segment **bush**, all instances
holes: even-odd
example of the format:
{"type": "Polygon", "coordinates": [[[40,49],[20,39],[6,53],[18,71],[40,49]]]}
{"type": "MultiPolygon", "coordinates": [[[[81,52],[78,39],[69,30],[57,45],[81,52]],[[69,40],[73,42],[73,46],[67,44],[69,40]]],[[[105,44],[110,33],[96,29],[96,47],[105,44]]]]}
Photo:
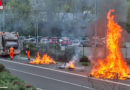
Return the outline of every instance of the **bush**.
{"type": "Polygon", "coordinates": [[[29,43],[24,43],[23,47],[23,51],[22,54],[26,55],[26,53],[27,45],[30,49],[30,54],[31,56],[35,56],[38,50],[38,49],[35,44],[29,43]]]}
{"type": "Polygon", "coordinates": [[[81,65],[85,66],[89,66],[90,64],[90,62],[80,62],[81,65]]]}
{"type": "Polygon", "coordinates": [[[5,71],[5,69],[4,65],[0,64],[0,72],[5,71]]]}
{"type": "MultiPolygon", "coordinates": [[[[28,89],[25,85],[24,81],[21,80],[14,76],[13,76],[8,72],[7,72],[3,71],[5,72],[0,72],[0,87],[8,87],[8,90],[27,90],[28,89]]],[[[31,86],[32,90],[36,90],[33,86],[32,88],[31,86]]]]}
{"type": "Polygon", "coordinates": [[[80,62],[90,62],[88,58],[89,57],[83,56],[80,58],[80,62]]]}
{"type": "MultiPolygon", "coordinates": [[[[25,84],[24,81],[21,80],[16,77],[10,74],[5,68],[4,65],[0,64],[0,87],[8,87],[8,89],[2,89],[2,90],[28,90],[28,89],[25,84]]],[[[29,90],[31,89],[31,90],[36,90],[33,86],[32,87],[31,86],[29,90]],[[32,89],[31,88],[32,88],[32,89]]]]}

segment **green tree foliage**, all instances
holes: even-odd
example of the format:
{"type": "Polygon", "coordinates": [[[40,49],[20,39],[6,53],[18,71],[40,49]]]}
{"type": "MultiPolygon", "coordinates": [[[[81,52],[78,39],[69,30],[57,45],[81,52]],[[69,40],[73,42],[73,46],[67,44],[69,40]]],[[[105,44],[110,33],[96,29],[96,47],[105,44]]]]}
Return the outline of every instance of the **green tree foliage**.
{"type": "Polygon", "coordinates": [[[129,32],[130,34],[130,0],[126,0],[128,1],[128,14],[127,19],[126,28],[127,32],[129,32]]]}
{"type": "Polygon", "coordinates": [[[1,20],[0,23],[0,29],[2,29],[4,31],[16,31],[20,33],[22,35],[26,35],[26,36],[30,35],[32,36],[36,35],[36,30],[38,30],[39,35],[46,36],[52,35],[53,36],[58,36],[58,37],[62,35],[61,33],[66,32],[68,33],[73,30],[70,28],[76,26],[75,23],[78,23],[80,19],[76,19],[78,18],[82,18],[81,19],[83,18],[78,16],[81,14],[75,14],[78,12],[82,14],[82,13],[88,9],[87,5],[86,0],[47,0],[2,0],[4,5],[4,10],[1,10],[0,13],[1,20]],[[73,19],[68,20],[68,23],[67,21],[68,17],[73,19]]]}
{"type": "Polygon", "coordinates": [[[127,19],[126,28],[127,32],[129,32],[130,34],[130,7],[128,10],[128,14],[127,19]]]}
{"type": "Polygon", "coordinates": [[[72,5],[70,4],[65,4],[64,7],[64,11],[67,12],[72,12],[72,5]]]}
{"type": "Polygon", "coordinates": [[[21,33],[19,34],[22,34],[27,35],[32,33],[33,32],[31,28],[33,28],[31,27],[35,25],[32,25],[30,17],[31,8],[30,4],[30,0],[4,0],[4,7],[5,7],[3,11],[2,10],[1,14],[3,17],[4,18],[2,24],[1,22],[1,26],[4,22],[4,26],[1,27],[3,27],[3,31],[16,31],[21,33]],[[4,11],[4,15],[3,13],[4,11]]]}
{"type": "Polygon", "coordinates": [[[0,64],[0,87],[8,87],[8,89],[0,89],[0,90],[30,90],[31,89],[31,90],[37,90],[33,86],[30,85],[30,87],[31,87],[30,89],[29,88],[27,88],[27,86],[24,81],[20,80],[19,78],[15,77],[15,76],[11,75],[11,73],[8,70],[6,70],[6,68],[4,67],[4,65],[0,64]],[[31,88],[32,88],[32,89],[31,88]]]}
{"type": "Polygon", "coordinates": [[[10,2],[8,2],[8,6],[10,6],[10,10],[16,13],[16,17],[18,17],[19,19],[19,17],[23,18],[27,18],[29,15],[31,8],[29,4],[29,0],[10,0],[10,2]]]}

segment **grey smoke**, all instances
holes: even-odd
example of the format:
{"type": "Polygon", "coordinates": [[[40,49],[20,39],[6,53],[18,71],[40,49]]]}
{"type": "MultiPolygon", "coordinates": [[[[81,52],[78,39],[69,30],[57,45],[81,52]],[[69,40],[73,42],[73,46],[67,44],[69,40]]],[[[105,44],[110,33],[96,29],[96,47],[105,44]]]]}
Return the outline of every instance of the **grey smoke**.
{"type": "Polygon", "coordinates": [[[118,16],[119,21],[124,21],[122,22],[126,21],[127,11],[127,6],[128,8],[127,1],[125,0],[97,0],[97,17],[102,17],[106,16],[106,13],[111,9],[115,9],[116,11],[116,13],[118,16]]]}
{"type": "Polygon", "coordinates": [[[76,60],[75,61],[79,62],[80,58],[80,51],[79,47],[75,47],[75,53],[72,58],[72,60],[76,60]]]}
{"type": "Polygon", "coordinates": [[[91,35],[95,35],[95,25],[96,27],[96,31],[98,36],[103,37],[104,37],[105,34],[107,29],[106,28],[107,22],[106,15],[107,17],[107,12],[111,9],[115,9],[115,13],[114,13],[116,16],[115,20],[120,24],[125,23],[127,19],[127,15],[128,5],[126,0],[92,0],[90,1],[93,6],[95,7],[95,3],[96,3],[96,7],[98,7],[94,10],[96,10],[96,14],[94,19],[93,20],[93,21],[88,29],[88,30],[91,35]]]}
{"type": "Polygon", "coordinates": [[[87,27],[88,19],[89,18],[91,17],[84,18],[83,12],[82,9],[83,4],[89,7],[91,7],[88,1],[89,0],[38,0],[36,3],[36,0],[32,0],[31,4],[33,9],[32,12],[36,11],[34,9],[41,11],[36,15],[32,15],[34,14],[31,15],[35,18],[34,20],[38,18],[39,16],[40,18],[41,19],[37,21],[41,21],[46,22],[45,28],[44,26],[42,30],[44,34],[44,32],[46,32],[50,33],[52,28],[57,27],[59,30],[60,28],[61,36],[65,36],[78,37],[83,36],[86,34],[84,33],[86,29],[85,28],[87,27]],[[63,6],[67,3],[69,2],[71,5],[72,3],[72,12],[68,12],[68,13],[64,11],[63,10],[63,6]]]}
{"type": "MultiPolygon", "coordinates": [[[[96,9],[97,12],[95,16],[95,20],[94,18],[93,21],[90,28],[89,27],[89,32],[94,36],[96,32],[96,35],[100,37],[104,37],[106,36],[107,28],[107,13],[110,9],[114,9],[116,11],[113,13],[115,16],[115,21],[122,26],[121,24],[126,22],[127,18],[127,13],[128,7],[127,2],[126,0],[91,0],[91,4],[92,2],[95,7],[95,1],[96,1],[97,8],[96,9]],[[96,26],[96,30],[95,28],[96,26]]],[[[97,54],[101,53],[105,54],[100,56],[106,56],[106,51],[104,47],[104,50],[96,50],[99,48],[97,48],[93,51],[93,55],[88,58],[93,62],[95,59],[96,58],[102,58],[97,56],[99,55],[97,54]]]]}
{"type": "MultiPolygon", "coordinates": [[[[26,20],[20,20],[20,18],[16,21],[14,21],[15,15],[18,15],[18,13],[13,10],[11,12],[11,10],[6,12],[6,9],[5,11],[6,15],[5,16],[5,21],[8,20],[12,20],[11,23],[7,23],[5,22],[7,26],[5,27],[6,31],[14,30],[15,31],[20,31],[21,26],[22,27],[26,27],[23,25],[25,25],[28,27],[23,29],[28,30],[29,27],[28,26],[32,23],[36,23],[36,22],[44,24],[39,28],[42,30],[40,30],[44,35],[45,31],[49,36],[52,29],[52,28],[57,27],[61,33],[61,36],[69,36],[76,37],[88,35],[91,35],[94,29],[89,27],[92,23],[92,28],[94,22],[92,21],[95,21],[94,14],[90,13],[84,14],[84,11],[82,11],[82,6],[85,6],[85,4],[88,8],[86,10],[90,11],[94,10],[95,6],[95,1],[97,1],[97,21],[103,19],[103,22],[105,22],[104,19],[109,9],[111,9],[111,8],[116,10],[117,15],[119,15],[119,22],[124,22],[126,21],[127,11],[127,4],[126,0],[30,0],[31,10],[30,14],[29,12],[30,17],[26,20]],[[62,10],[64,5],[68,2],[72,4],[72,12],[70,13],[66,13],[63,11],[62,10]],[[26,23],[28,24],[23,24],[26,23]]],[[[1,23],[1,28],[4,21],[3,19],[0,23],[1,23]]],[[[1,18],[3,18],[2,12],[1,14],[1,18]]],[[[35,29],[34,26],[33,29],[35,29]]]]}

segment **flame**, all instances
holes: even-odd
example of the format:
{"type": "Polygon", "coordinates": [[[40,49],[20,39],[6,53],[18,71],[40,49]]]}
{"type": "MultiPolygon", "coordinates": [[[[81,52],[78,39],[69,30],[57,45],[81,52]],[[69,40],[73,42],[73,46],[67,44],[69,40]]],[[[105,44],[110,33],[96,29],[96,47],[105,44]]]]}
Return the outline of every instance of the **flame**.
{"type": "Polygon", "coordinates": [[[74,69],[75,67],[74,61],[70,61],[68,64],[68,68],[70,69],[74,69]]]}
{"type": "Polygon", "coordinates": [[[36,59],[32,61],[28,62],[31,64],[56,64],[56,62],[50,57],[46,54],[44,54],[42,58],[40,56],[38,51],[36,59]]]}
{"type": "Polygon", "coordinates": [[[122,80],[126,79],[130,77],[129,72],[130,74],[130,71],[120,51],[119,42],[120,42],[122,29],[121,26],[118,25],[114,20],[115,16],[110,14],[116,11],[112,9],[108,12],[107,17],[108,22],[107,25],[107,37],[106,39],[107,55],[104,60],[98,59],[97,61],[94,65],[91,71],[91,75],[94,77],[98,78],[111,79],[118,79],[122,80]]]}

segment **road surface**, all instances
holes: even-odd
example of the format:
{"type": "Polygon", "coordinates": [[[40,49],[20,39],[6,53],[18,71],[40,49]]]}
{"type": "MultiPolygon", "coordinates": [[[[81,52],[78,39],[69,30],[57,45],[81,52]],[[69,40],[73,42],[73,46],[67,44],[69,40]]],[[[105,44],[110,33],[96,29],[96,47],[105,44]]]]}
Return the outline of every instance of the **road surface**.
{"type": "Polygon", "coordinates": [[[1,57],[0,62],[0,63],[4,64],[9,71],[14,75],[19,77],[19,78],[23,80],[27,83],[31,84],[37,88],[41,89],[42,90],[130,90],[130,80],[122,81],[121,82],[117,81],[104,80],[100,79],[96,79],[94,78],[81,75],[69,72],[65,72],[64,70],[53,69],[42,66],[42,67],[40,66],[32,65],[25,63],[17,61],[13,61],[6,59],[2,59],[1,57]]]}

